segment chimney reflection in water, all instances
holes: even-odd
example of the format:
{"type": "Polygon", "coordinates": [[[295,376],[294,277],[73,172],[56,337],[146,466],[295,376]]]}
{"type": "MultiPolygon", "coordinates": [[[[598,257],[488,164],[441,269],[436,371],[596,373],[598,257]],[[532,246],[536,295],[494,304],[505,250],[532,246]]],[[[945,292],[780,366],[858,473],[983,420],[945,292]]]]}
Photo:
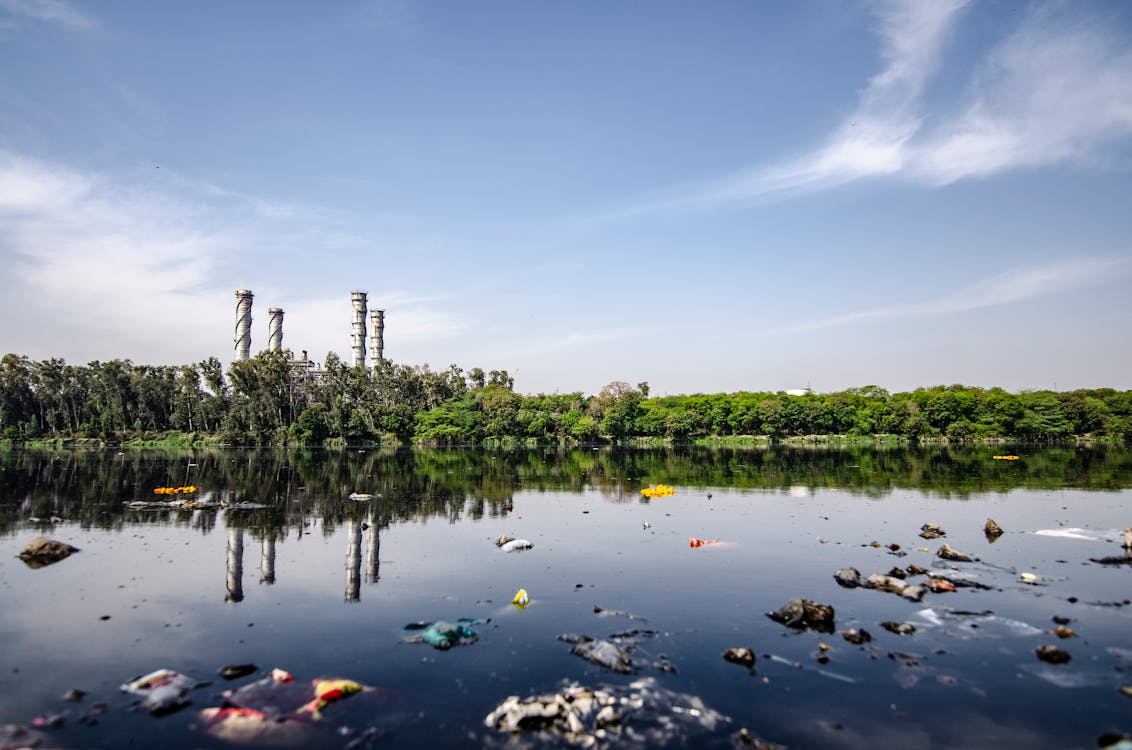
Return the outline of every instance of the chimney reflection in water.
{"type": "Polygon", "coordinates": [[[380,543],[378,526],[375,521],[368,530],[366,565],[366,577],[365,579],[367,583],[376,583],[379,579],[379,555],[380,543]]]}
{"type": "Polygon", "coordinates": [[[346,568],[347,572],[345,596],[345,601],[356,601],[360,599],[361,557],[361,521],[351,519],[348,523],[346,560],[346,568]]]}
{"type": "Polygon", "coordinates": [[[229,528],[227,551],[227,587],[226,602],[240,602],[244,598],[242,584],[243,568],[242,564],[243,550],[243,528],[229,528]]]}
{"type": "Polygon", "coordinates": [[[275,583],[275,549],[276,537],[274,532],[266,532],[261,544],[261,574],[260,583],[269,585],[275,583]]]}

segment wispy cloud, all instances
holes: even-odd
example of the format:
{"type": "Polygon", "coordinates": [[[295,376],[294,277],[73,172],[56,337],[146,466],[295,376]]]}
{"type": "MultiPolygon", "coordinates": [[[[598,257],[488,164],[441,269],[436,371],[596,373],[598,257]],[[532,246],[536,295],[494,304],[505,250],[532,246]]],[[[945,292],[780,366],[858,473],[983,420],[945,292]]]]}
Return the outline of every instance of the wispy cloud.
{"type": "Polygon", "coordinates": [[[1049,7],[1034,9],[1018,29],[993,51],[971,86],[968,103],[957,116],[924,139],[910,152],[911,177],[929,182],[943,184],[1018,168],[1088,161],[1096,148],[1108,140],[1132,134],[1132,49],[1095,19],[1071,19],[1049,7]]]}
{"type": "Polygon", "coordinates": [[[70,31],[88,32],[96,29],[98,25],[94,18],[81,11],[73,5],[62,0],[0,0],[0,9],[13,17],[56,25],[70,31]]]}
{"type": "Polygon", "coordinates": [[[1065,163],[1088,164],[1103,143],[1132,134],[1132,50],[1098,18],[1081,18],[1082,6],[1038,5],[1023,13],[1021,22],[985,57],[953,112],[934,111],[926,104],[930,81],[940,68],[946,43],[962,18],[966,0],[895,0],[880,5],[878,31],[885,66],[863,89],[857,106],[818,149],[778,164],[747,169],[719,179],[681,186],[609,214],[615,218],[663,210],[694,211],[728,210],[763,201],[829,189],[865,178],[886,177],[927,185],[941,185],[1022,168],[1065,163]]]}
{"type": "Polygon", "coordinates": [[[1110,258],[1084,258],[1035,266],[1015,268],[987,278],[945,297],[916,303],[871,308],[755,332],[751,336],[765,336],[821,330],[877,321],[962,313],[987,308],[1011,304],[1101,284],[1127,271],[1130,261],[1110,258]]]}

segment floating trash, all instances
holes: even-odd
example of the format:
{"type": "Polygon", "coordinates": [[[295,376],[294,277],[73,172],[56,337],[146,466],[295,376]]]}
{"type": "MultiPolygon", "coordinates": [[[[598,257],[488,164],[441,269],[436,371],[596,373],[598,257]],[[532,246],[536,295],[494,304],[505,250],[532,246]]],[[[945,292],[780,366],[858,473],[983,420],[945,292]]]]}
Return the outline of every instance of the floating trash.
{"type": "MultiPolygon", "coordinates": [[[[592,689],[570,682],[555,693],[527,697],[509,696],[484,718],[486,728],[513,735],[535,735],[540,744],[588,747],[622,746],[629,747],[690,747],[697,746],[696,737],[722,728],[730,719],[708,707],[696,696],[674,692],[659,686],[654,678],[643,678],[624,685],[600,685],[592,689]]],[[[511,747],[514,742],[498,743],[489,736],[484,744],[490,747],[511,747]]]]}
{"type": "Polygon", "coordinates": [[[646,487],[639,492],[646,497],[653,498],[671,496],[675,494],[675,488],[673,487],[658,483],[655,487],[646,487]]]}
{"type": "Polygon", "coordinates": [[[938,523],[930,522],[922,525],[920,535],[923,539],[935,539],[941,537],[946,536],[946,532],[942,529],[938,523]]]}
{"type": "Polygon", "coordinates": [[[446,650],[454,646],[467,645],[478,641],[478,634],[469,626],[484,624],[484,621],[473,618],[460,618],[455,622],[437,621],[429,623],[411,623],[403,628],[407,631],[423,631],[418,634],[406,638],[407,642],[419,643],[423,642],[439,650],[446,650]]]}
{"type": "Polygon", "coordinates": [[[198,491],[198,487],[191,485],[187,486],[173,487],[158,487],[153,490],[154,494],[164,495],[185,494],[190,494],[198,491]]]}
{"type": "Polygon", "coordinates": [[[629,674],[633,672],[632,662],[626,652],[616,644],[608,640],[594,639],[588,636],[579,636],[567,634],[558,638],[574,644],[571,653],[609,670],[624,674],[629,674]]]}
{"type": "Polygon", "coordinates": [[[810,629],[828,633],[834,632],[835,628],[834,624],[835,612],[832,606],[801,598],[797,598],[789,601],[778,610],[766,613],[768,617],[789,627],[797,629],[810,629]]]}
{"type": "Polygon", "coordinates": [[[532,549],[533,545],[530,541],[523,539],[511,539],[498,547],[504,552],[511,552],[532,549]]]}
{"type": "Polygon", "coordinates": [[[984,527],[984,533],[989,543],[992,543],[1005,532],[1003,530],[992,518],[987,518],[984,527]]]}
{"type": "Polygon", "coordinates": [[[521,587],[513,597],[512,604],[520,610],[524,609],[529,605],[530,601],[527,591],[521,587]]]}
{"type": "Polygon", "coordinates": [[[995,460],[1000,460],[1015,461],[1019,460],[1019,456],[1015,455],[996,455],[992,457],[995,460]]]}
{"type": "Polygon", "coordinates": [[[187,692],[198,684],[193,679],[170,669],[158,669],[146,675],[138,677],[120,686],[121,691],[144,698],[142,705],[154,715],[168,713],[188,705],[187,692]]]}
{"type": "Polygon", "coordinates": [[[711,539],[713,540],[700,539],[693,537],[689,537],[689,545],[692,550],[700,547],[721,544],[720,540],[711,539]]]}
{"type": "Polygon", "coordinates": [[[749,669],[754,667],[756,660],[755,654],[750,648],[742,647],[732,647],[723,652],[723,657],[725,661],[743,666],[749,669]]]}

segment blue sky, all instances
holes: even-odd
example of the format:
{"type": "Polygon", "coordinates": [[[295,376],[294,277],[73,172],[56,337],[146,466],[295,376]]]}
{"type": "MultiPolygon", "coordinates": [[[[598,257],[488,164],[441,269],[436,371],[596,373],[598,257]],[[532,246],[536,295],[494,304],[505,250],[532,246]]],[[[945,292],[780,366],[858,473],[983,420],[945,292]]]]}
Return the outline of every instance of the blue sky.
{"type": "Polygon", "coordinates": [[[371,309],[386,309],[385,354],[398,363],[509,369],[520,392],[596,392],[608,381],[650,382],[653,394],[813,388],[822,393],[875,383],[894,391],[949,382],[1009,388],[1132,387],[1132,6],[1126,2],[841,2],[337,2],[89,2],[0,0],[0,350],[76,363],[120,357],[160,365],[233,357],[234,289],[254,290],[253,351],[267,344],[267,307],[285,309],[284,346],[322,360],[328,350],[350,360],[350,291],[367,290],[371,309]]]}

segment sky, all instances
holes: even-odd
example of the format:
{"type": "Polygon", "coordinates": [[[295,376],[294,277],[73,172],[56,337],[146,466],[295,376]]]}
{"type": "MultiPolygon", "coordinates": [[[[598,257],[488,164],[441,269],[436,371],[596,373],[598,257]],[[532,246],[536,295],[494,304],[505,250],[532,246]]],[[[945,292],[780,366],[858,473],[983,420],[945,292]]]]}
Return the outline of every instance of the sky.
{"type": "Polygon", "coordinates": [[[142,365],[234,358],[235,289],[253,290],[252,352],[267,347],[268,307],[285,309],[283,346],[322,362],[330,350],[350,361],[351,291],[366,290],[370,309],[385,309],[385,357],[399,364],[509,370],[519,393],[596,393],[609,381],[648,382],[653,395],[881,386],[895,392],[952,383],[1010,389],[1132,388],[1132,2],[1091,0],[1028,3],[987,0],[742,0],[626,2],[344,0],[335,3],[0,0],[0,351],[79,364],[124,357],[142,365]]]}

